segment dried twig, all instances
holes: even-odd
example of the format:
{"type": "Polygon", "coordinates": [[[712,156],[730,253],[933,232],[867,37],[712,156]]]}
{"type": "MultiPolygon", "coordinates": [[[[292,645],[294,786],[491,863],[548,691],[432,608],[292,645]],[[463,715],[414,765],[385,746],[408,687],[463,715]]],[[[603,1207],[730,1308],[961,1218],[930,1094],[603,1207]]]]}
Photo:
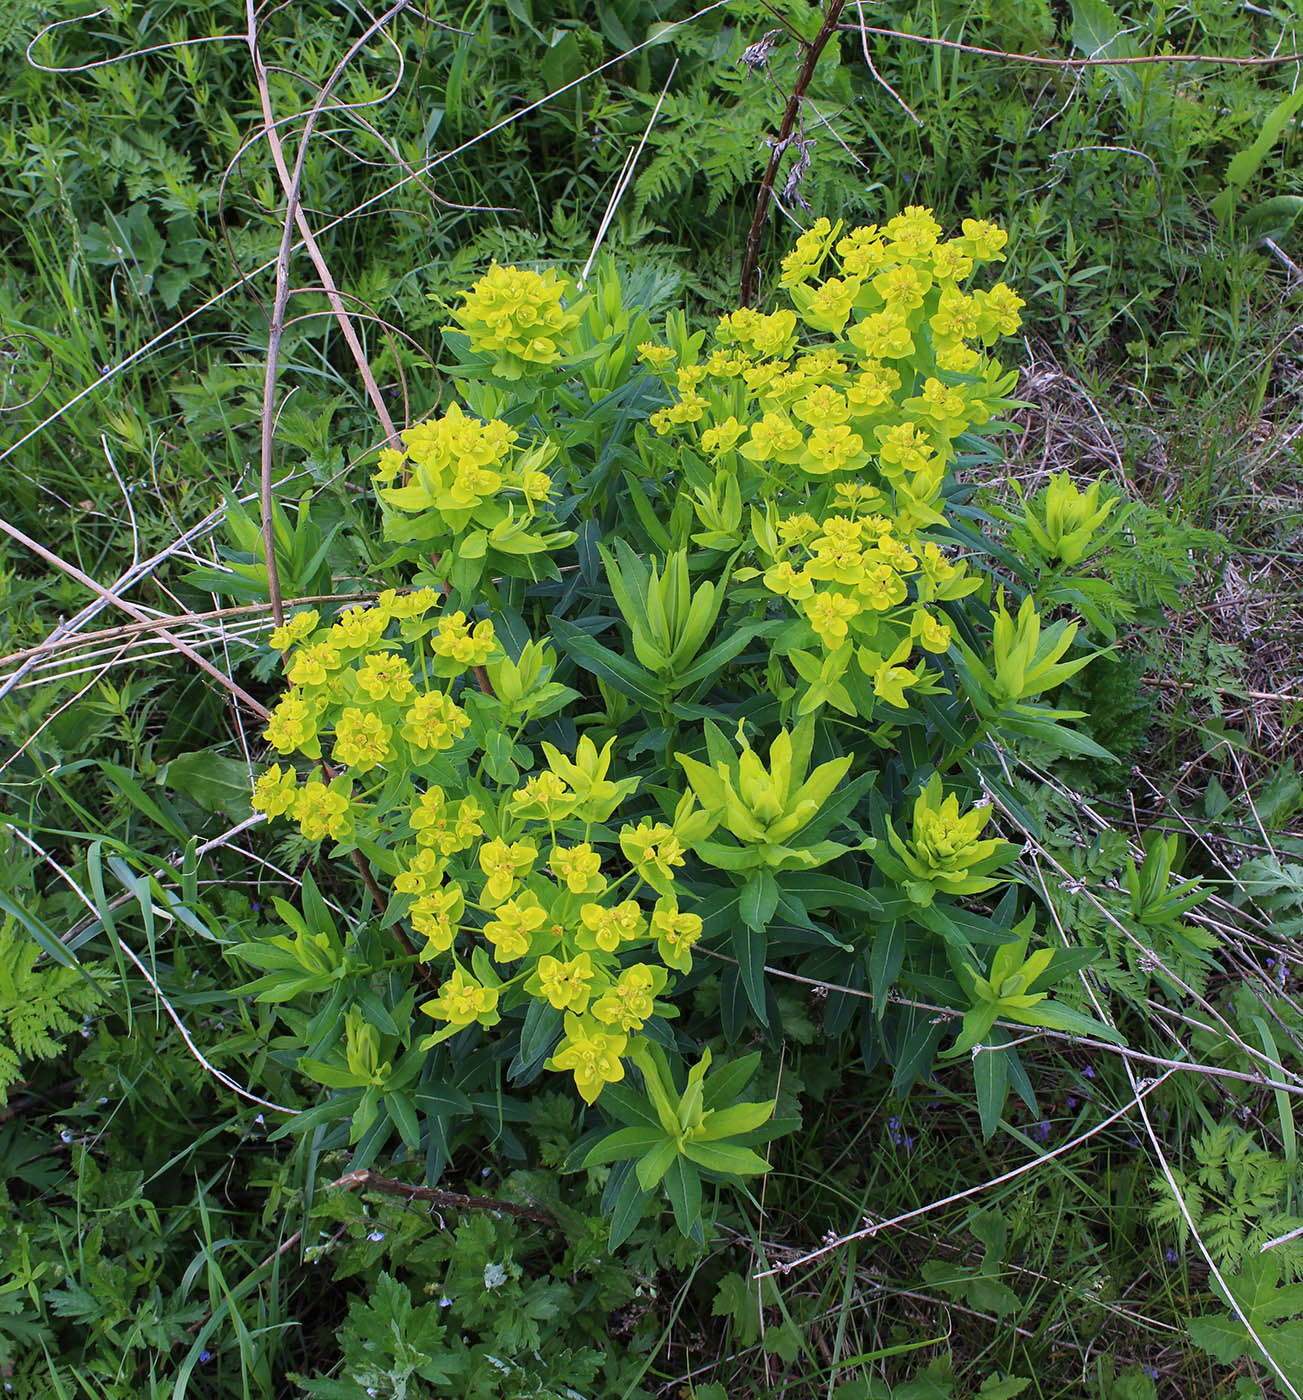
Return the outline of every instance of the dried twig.
{"type": "Polygon", "coordinates": [[[355,1189],[372,1191],[409,1200],[428,1202],[436,1209],[471,1211],[490,1211],[556,1228],[559,1224],[552,1215],[542,1210],[518,1205],[497,1198],[470,1196],[437,1188],[412,1184],[364,1170],[352,1172],[329,1183],[326,1189],[355,1189]]]}
{"type": "Polygon", "coordinates": [[[258,17],[253,0],[246,0],[247,40],[261,104],[267,143],[286,195],[286,209],[281,243],[276,262],[276,288],[269,334],[264,382],[261,445],[261,491],[263,538],[273,615],[279,627],[284,616],[275,557],[272,469],[272,441],[274,425],[272,409],[286,309],[290,293],[289,268],[294,229],[297,225],[324,285],[345,338],[353,354],[391,446],[398,445],[397,434],[333,280],[308,225],[300,203],[301,182],[312,131],[332,92],[361,48],[406,6],[407,0],[400,0],[372,23],[342,57],[306,115],[292,174],[287,167],[272,112],[267,72],[259,47],[258,17]]]}
{"type": "MultiPolygon", "coordinates": [[[[74,565],[62,559],[1,517],[0,530],[53,567],[74,579],[106,602],[144,623],[155,623],[146,609],[123,598],[111,589],[99,583],[74,565]]],[[[158,634],[229,692],[251,712],[263,719],[269,718],[270,712],[256,699],[191,647],[165,628],[160,628],[158,634]]]]}
{"type": "Polygon", "coordinates": [[[740,286],[740,302],[742,306],[752,306],[758,293],[758,266],[760,245],[782,156],[792,142],[793,134],[796,129],[803,99],[823,50],[836,32],[846,0],[830,0],[821,27],[814,40],[807,45],[804,60],[796,78],[761,184],[751,225],[747,237],[740,286]]]}
{"type": "Polygon", "coordinates": [[[938,1209],[961,1201],[1017,1178],[1072,1150],[1131,1112],[1145,1096],[1157,1089],[1175,1070],[1169,1070],[1157,1078],[1136,1083],[1133,1098],[1091,1128],[1057,1147],[1025,1162],[993,1178],[884,1221],[869,1221],[859,1230],[830,1240],[817,1249],[785,1261],[753,1277],[760,1278],[786,1274],[795,1268],[802,1267],[856,1240],[871,1237],[938,1209]]]}
{"type": "Polygon", "coordinates": [[[1122,67],[1160,64],[1193,63],[1238,67],[1257,67],[1276,66],[1303,61],[1303,51],[1273,56],[1252,56],[1239,58],[1200,53],[1188,53],[1117,57],[1057,58],[982,47],[957,41],[876,26],[846,25],[844,29],[987,57],[1059,69],[1076,69],[1090,67],[1122,67]]]}
{"type": "Polygon", "coordinates": [[[890,83],[878,72],[869,50],[862,0],[856,0],[856,4],[863,57],[870,74],[887,92],[919,128],[924,128],[924,122],[890,83]]]}
{"type": "MultiPolygon", "coordinates": [[[[72,634],[68,628],[33,646],[0,657],[0,671],[12,665],[19,669],[0,683],[7,688],[23,674],[23,667],[30,663],[39,665],[52,661],[59,653],[109,647],[124,639],[130,647],[151,640],[151,635],[170,628],[195,627],[214,621],[221,627],[228,620],[244,619],[244,624],[258,631],[266,630],[272,624],[263,616],[270,608],[266,602],[158,617],[86,633],[72,634]]],[[[379,594],[374,590],[344,594],[310,595],[289,600],[288,607],[310,606],[321,603],[373,602],[379,594]]]]}

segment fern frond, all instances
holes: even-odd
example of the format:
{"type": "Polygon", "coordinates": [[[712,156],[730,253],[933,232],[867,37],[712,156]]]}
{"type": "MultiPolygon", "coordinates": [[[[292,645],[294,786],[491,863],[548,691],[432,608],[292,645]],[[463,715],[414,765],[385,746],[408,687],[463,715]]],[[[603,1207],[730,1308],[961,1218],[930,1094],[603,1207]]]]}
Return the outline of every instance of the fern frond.
{"type": "Polygon", "coordinates": [[[23,932],[11,915],[0,926],[0,1107],[7,1103],[8,1088],[20,1078],[21,1061],[53,1058],[62,1052],[62,1041],[80,1028],[84,1017],[98,1004],[101,995],[95,981],[76,969],[53,965],[37,968],[41,948],[23,932]]]}

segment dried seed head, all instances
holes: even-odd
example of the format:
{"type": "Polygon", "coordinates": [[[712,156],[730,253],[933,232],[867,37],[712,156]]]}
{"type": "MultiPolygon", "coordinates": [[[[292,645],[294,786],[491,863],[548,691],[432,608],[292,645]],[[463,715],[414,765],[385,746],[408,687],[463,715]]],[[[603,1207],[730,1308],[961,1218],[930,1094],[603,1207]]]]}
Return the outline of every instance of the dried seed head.
{"type": "Polygon", "coordinates": [[[768,61],[777,41],[782,35],[782,29],[775,29],[765,33],[760,40],[744,49],[738,64],[745,64],[749,72],[753,72],[758,68],[768,69],[768,61]]]}

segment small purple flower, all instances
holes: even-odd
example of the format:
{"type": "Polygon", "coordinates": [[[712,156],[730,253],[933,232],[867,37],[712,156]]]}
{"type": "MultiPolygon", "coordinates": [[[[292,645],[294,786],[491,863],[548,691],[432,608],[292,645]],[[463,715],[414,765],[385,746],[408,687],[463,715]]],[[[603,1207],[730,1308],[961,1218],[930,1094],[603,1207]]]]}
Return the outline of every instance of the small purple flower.
{"type": "Polygon", "coordinates": [[[1144,1369],[1150,1379],[1157,1381],[1159,1377],[1159,1372],[1157,1368],[1153,1366],[1145,1366],[1144,1369]]]}
{"type": "Polygon", "coordinates": [[[1092,1066],[1087,1065],[1082,1072],[1084,1077],[1093,1080],[1095,1077],[1095,1072],[1092,1066]]]}
{"type": "Polygon", "coordinates": [[[384,1231],[376,1229],[369,1233],[367,1238],[372,1242],[382,1242],[385,1238],[384,1231]]]}
{"type": "Polygon", "coordinates": [[[211,1358],[211,1352],[205,1349],[200,1352],[198,1360],[200,1364],[206,1364],[211,1358]]]}
{"type": "Polygon", "coordinates": [[[1170,1264],[1177,1264],[1179,1257],[1175,1249],[1169,1246],[1165,1249],[1164,1256],[1165,1260],[1170,1264]]]}
{"type": "Polygon", "coordinates": [[[914,1138],[902,1129],[899,1117],[892,1115],[888,1121],[888,1135],[893,1145],[904,1148],[906,1152],[912,1151],[914,1144],[914,1138]]]}
{"type": "Polygon", "coordinates": [[[1042,1120],[1034,1125],[1031,1131],[1032,1137],[1039,1143],[1046,1143],[1051,1136],[1052,1130],[1051,1123],[1047,1120],[1042,1120]]]}
{"type": "Polygon", "coordinates": [[[1069,1094],[1066,1099],[1066,1105],[1069,1111],[1075,1110],[1079,1101],[1075,1095],[1069,1094]]]}

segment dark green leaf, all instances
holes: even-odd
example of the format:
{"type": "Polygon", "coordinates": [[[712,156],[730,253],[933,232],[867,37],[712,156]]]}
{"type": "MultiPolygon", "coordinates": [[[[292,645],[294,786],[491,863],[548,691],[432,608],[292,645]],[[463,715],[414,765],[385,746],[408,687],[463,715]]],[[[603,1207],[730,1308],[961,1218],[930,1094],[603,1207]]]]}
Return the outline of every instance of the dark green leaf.
{"type": "Polygon", "coordinates": [[[694,1226],[698,1227],[702,1200],[701,1181],[697,1169],[682,1157],[676,1157],[663,1178],[665,1189],[674,1211],[676,1224],[683,1235],[689,1237],[694,1236],[694,1226]]]}
{"type": "Polygon", "coordinates": [[[579,665],[626,695],[651,709],[658,714],[665,699],[657,679],[635,663],[608,649],[579,627],[554,615],[548,621],[555,644],[579,665]]]}
{"type": "Polygon", "coordinates": [[[740,978],[752,1008],[763,1025],[768,1025],[764,976],[764,966],[767,949],[767,940],[764,934],[743,926],[734,929],[732,943],[737,958],[740,978]]]}
{"type": "Polygon", "coordinates": [[[755,933],[763,933],[773,917],[778,902],[779,890],[773,875],[765,868],[752,874],[742,889],[739,899],[739,912],[748,929],[755,933]]]}

